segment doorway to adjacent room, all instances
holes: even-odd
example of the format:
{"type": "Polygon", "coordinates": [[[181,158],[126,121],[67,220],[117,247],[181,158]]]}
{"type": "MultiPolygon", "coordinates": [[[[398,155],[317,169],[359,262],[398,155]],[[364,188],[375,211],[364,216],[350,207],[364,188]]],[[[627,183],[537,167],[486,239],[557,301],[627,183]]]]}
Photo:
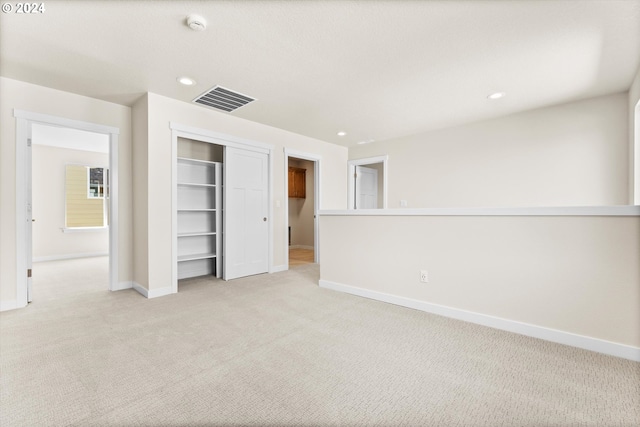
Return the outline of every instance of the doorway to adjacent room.
{"type": "Polygon", "coordinates": [[[285,193],[287,197],[286,209],[287,227],[286,225],[288,248],[286,256],[288,268],[318,262],[318,231],[317,214],[319,202],[319,178],[320,158],[311,154],[287,151],[285,157],[287,175],[285,181],[285,193]]]}

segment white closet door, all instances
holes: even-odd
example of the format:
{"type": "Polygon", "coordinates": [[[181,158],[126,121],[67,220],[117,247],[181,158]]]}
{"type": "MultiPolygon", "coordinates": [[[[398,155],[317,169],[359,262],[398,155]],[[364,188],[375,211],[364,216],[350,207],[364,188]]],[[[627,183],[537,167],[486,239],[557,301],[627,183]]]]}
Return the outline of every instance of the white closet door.
{"type": "Polygon", "coordinates": [[[376,169],[360,166],[356,166],[356,209],[377,209],[378,200],[378,172],[376,169]]]}
{"type": "Polygon", "coordinates": [[[225,280],[257,274],[268,272],[268,228],[270,219],[268,215],[268,158],[267,154],[230,147],[226,147],[224,165],[224,230],[224,265],[223,272],[225,280]]]}

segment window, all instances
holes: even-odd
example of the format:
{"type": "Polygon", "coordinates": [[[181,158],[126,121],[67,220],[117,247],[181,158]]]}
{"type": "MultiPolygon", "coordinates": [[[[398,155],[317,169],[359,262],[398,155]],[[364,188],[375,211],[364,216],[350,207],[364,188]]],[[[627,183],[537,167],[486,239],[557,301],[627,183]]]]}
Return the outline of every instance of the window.
{"type": "Polygon", "coordinates": [[[97,168],[87,167],[88,179],[87,177],[88,187],[88,198],[105,198],[105,172],[108,178],[108,169],[99,167],[97,168]]]}
{"type": "Polygon", "coordinates": [[[109,223],[108,201],[109,195],[109,174],[107,168],[78,165],[67,165],[65,176],[65,228],[74,228],[107,227],[109,223]]]}

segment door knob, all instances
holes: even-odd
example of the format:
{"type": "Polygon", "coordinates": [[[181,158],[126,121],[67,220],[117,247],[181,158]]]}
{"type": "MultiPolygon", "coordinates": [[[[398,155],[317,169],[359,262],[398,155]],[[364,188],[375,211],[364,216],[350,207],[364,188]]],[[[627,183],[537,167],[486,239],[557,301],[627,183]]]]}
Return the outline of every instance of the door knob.
{"type": "Polygon", "coordinates": [[[263,221],[266,222],[267,220],[266,216],[265,218],[264,216],[263,221]]]}
{"type": "Polygon", "coordinates": [[[30,221],[34,222],[37,220],[33,219],[30,221]]]}

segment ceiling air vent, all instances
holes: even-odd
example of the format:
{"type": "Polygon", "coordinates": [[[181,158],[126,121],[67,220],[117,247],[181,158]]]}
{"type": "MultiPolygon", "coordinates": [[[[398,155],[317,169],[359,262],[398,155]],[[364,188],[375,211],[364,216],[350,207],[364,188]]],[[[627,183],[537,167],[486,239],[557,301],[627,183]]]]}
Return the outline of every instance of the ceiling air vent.
{"type": "Polygon", "coordinates": [[[209,107],[228,112],[231,112],[256,100],[255,99],[216,85],[215,87],[206,92],[192,101],[194,102],[209,107]]]}

